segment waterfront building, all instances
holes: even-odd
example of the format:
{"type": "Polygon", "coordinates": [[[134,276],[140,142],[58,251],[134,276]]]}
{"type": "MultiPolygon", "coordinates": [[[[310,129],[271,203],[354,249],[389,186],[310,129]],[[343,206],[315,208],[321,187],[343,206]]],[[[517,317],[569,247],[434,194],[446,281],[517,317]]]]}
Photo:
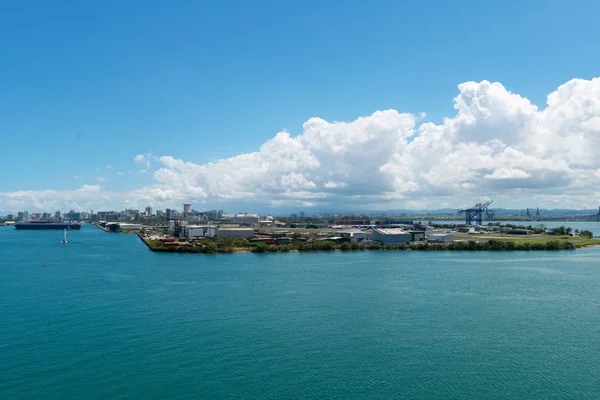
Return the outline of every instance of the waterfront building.
{"type": "Polygon", "coordinates": [[[450,243],[454,242],[454,235],[449,233],[445,233],[447,234],[432,234],[427,237],[427,241],[431,243],[450,243]]]}
{"type": "Polygon", "coordinates": [[[409,232],[399,228],[377,228],[372,230],[372,240],[380,243],[386,245],[409,244],[411,240],[411,235],[409,232]]]}
{"type": "Polygon", "coordinates": [[[343,238],[350,239],[353,241],[361,242],[367,238],[367,233],[363,231],[344,231],[340,232],[335,233],[343,238]]]}
{"type": "Polygon", "coordinates": [[[217,233],[217,227],[210,225],[190,225],[184,228],[184,236],[188,239],[192,237],[215,237],[217,233]]]}
{"type": "Polygon", "coordinates": [[[141,224],[127,223],[119,223],[118,225],[120,230],[128,231],[137,230],[141,230],[143,226],[141,224]]]}
{"type": "Polygon", "coordinates": [[[254,229],[250,228],[219,228],[216,233],[217,237],[222,238],[244,238],[249,239],[255,235],[254,229]]]}
{"type": "Polygon", "coordinates": [[[425,231],[421,230],[409,230],[408,232],[410,233],[412,242],[419,241],[423,241],[426,239],[425,235],[425,231]]]}

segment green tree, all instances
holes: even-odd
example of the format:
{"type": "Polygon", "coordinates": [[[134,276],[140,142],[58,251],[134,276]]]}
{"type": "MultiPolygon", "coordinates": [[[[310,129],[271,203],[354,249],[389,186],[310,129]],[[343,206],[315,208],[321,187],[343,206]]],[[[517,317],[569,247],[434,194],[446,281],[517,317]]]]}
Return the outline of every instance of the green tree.
{"type": "Polygon", "coordinates": [[[350,243],[349,242],[345,242],[340,245],[340,250],[345,251],[353,250],[352,249],[352,247],[350,243]]]}

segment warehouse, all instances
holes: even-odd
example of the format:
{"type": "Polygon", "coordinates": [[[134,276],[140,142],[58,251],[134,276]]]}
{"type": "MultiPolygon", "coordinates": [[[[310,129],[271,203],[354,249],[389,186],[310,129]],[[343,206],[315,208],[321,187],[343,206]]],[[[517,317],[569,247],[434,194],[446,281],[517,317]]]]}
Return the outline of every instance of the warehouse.
{"type": "Polygon", "coordinates": [[[432,234],[428,236],[428,242],[435,243],[450,243],[454,242],[454,235],[450,234],[432,234]]]}
{"type": "Polygon", "coordinates": [[[366,232],[360,231],[341,231],[343,232],[338,232],[339,236],[344,237],[342,238],[350,239],[354,241],[360,242],[366,239],[366,232]]]}
{"type": "Polygon", "coordinates": [[[218,238],[247,238],[245,239],[252,238],[255,234],[254,229],[250,228],[218,228],[216,233],[218,238]]]}
{"type": "Polygon", "coordinates": [[[425,231],[415,230],[410,230],[412,231],[407,231],[410,233],[412,242],[420,241],[424,241],[425,239],[425,231]]]}
{"type": "Polygon", "coordinates": [[[205,225],[195,225],[193,226],[189,226],[185,227],[185,235],[187,238],[194,237],[216,237],[217,228],[215,226],[205,225]]]}
{"type": "Polygon", "coordinates": [[[380,243],[384,245],[410,244],[411,239],[411,234],[403,229],[397,228],[378,228],[372,230],[372,240],[380,243]]]}
{"type": "Polygon", "coordinates": [[[141,224],[125,223],[119,223],[118,225],[120,230],[125,231],[137,230],[141,230],[143,226],[141,224]]]}

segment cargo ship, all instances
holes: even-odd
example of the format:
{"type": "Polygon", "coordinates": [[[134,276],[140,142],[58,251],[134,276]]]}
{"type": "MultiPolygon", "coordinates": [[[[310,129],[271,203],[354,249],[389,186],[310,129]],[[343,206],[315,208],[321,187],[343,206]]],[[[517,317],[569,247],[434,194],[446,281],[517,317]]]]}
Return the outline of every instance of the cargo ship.
{"type": "Polygon", "coordinates": [[[77,230],[81,229],[81,224],[74,222],[63,222],[41,221],[22,221],[14,224],[16,229],[31,230],[62,230],[66,229],[77,230]]]}

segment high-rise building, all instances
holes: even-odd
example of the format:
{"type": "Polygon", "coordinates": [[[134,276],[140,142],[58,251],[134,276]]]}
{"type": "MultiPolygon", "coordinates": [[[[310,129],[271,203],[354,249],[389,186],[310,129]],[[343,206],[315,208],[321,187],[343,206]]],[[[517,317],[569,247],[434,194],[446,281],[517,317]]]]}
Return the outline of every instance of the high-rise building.
{"type": "Polygon", "coordinates": [[[17,217],[17,218],[21,220],[24,219],[24,213],[22,212],[18,212],[17,217]]]}
{"type": "Polygon", "coordinates": [[[28,211],[24,211],[24,213],[23,217],[25,220],[29,219],[29,213],[28,211]]]}
{"type": "Polygon", "coordinates": [[[147,217],[151,217],[153,214],[153,208],[151,206],[147,206],[149,207],[146,207],[145,212],[145,216],[147,217]]]}
{"type": "Polygon", "coordinates": [[[302,210],[299,214],[300,218],[304,218],[305,216],[305,212],[303,211],[302,210]]]}
{"type": "Polygon", "coordinates": [[[187,203],[184,203],[183,206],[183,211],[184,215],[189,214],[191,211],[191,204],[187,203]]]}
{"type": "Polygon", "coordinates": [[[60,211],[56,211],[55,214],[55,219],[60,220],[62,216],[62,215],[60,211]]]}
{"type": "Polygon", "coordinates": [[[167,208],[165,214],[166,214],[166,218],[167,220],[171,219],[172,215],[172,213],[171,209],[167,208]]]}

